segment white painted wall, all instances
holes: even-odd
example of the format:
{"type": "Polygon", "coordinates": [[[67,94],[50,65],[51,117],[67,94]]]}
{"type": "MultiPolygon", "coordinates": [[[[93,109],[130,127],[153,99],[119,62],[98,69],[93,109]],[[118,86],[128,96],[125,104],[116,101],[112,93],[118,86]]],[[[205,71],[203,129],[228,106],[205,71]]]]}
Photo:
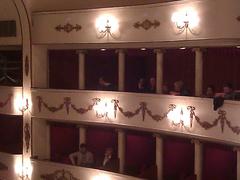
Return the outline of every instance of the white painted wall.
{"type": "Polygon", "coordinates": [[[0,3],[0,20],[16,20],[17,32],[17,37],[0,37],[0,46],[9,45],[21,45],[22,43],[21,36],[20,21],[18,15],[17,10],[12,1],[13,0],[1,0],[0,3]]]}
{"type": "Polygon", "coordinates": [[[40,44],[52,44],[75,43],[104,43],[149,42],[167,42],[189,40],[203,40],[236,39],[240,39],[240,22],[238,22],[236,18],[240,15],[240,0],[227,0],[186,0],[176,2],[151,5],[127,7],[121,8],[110,8],[90,10],[57,12],[33,13],[33,20],[34,24],[33,29],[33,43],[40,44]],[[198,13],[200,18],[199,31],[199,35],[193,35],[189,32],[187,38],[184,33],[178,36],[175,32],[174,26],[171,20],[171,17],[174,12],[189,7],[195,9],[198,13]],[[119,20],[120,32],[120,39],[105,38],[103,39],[98,39],[96,35],[95,22],[98,17],[103,14],[110,14],[114,16],[119,20]],[[133,26],[134,22],[146,20],[145,19],[160,21],[161,25],[157,29],[152,28],[147,31],[143,29],[135,29],[133,26]],[[78,24],[82,26],[82,30],[77,32],[73,30],[73,31],[69,33],[56,31],[55,27],[60,24],[64,26],[67,22],[73,25],[78,24]]]}

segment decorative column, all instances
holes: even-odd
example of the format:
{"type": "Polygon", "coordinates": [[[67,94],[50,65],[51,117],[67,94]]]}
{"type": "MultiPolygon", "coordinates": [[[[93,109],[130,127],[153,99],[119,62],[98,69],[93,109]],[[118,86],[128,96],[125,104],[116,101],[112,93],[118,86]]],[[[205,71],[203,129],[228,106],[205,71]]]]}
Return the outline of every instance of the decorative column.
{"type": "Polygon", "coordinates": [[[200,96],[202,95],[203,81],[203,60],[202,53],[200,49],[201,48],[196,48],[194,49],[195,55],[195,96],[200,96]]]}
{"type": "Polygon", "coordinates": [[[190,142],[194,143],[194,150],[195,148],[194,157],[194,163],[195,161],[194,168],[194,172],[197,177],[197,180],[201,180],[202,178],[202,143],[198,140],[193,140],[190,142]]]}
{"type": "Polygon", "coordinates": [[[156,141],[156,160],[157,170],[157,174],[158,180],[162,180],[163,178],[163,140],[160,135],[156,134],[158,135],[155,135],[156,141]]]}
{"type": "Polygon", "coordinates": [[[80,148],[80,144],[85,143],[86,143],[86,127],[82,126],[80,126],[79,129],[79,146],[80,148]]]}
{"type": "Polygon", "coordinates": [[[77,52],[79,59],[78,57],[79,65],[79,89],[83,90],[84,88],[85,90],[85,55],[86,51],[82,50],[78,50],[75,52],[77,52]]]}
{"type": "Polygon", "coordinates": [[[125,153],[126,143],[125,134],[124,130],[120,129],[118,129],[118,150],[119,166],[119,171],[120,173],[124,173],[125,161],[125,153]]]}
{"type": "Polygon", "coordinates": [[[125,89],[125,55],[124,50],[120,49],[118,51],[117,49],[118,57],[118,91],[124,91],[125,89]]]}
{"type": "Polygon", "coordinates": [[[163,56],[164,54],[162,50],[160,49],[155,49],[155,51],[154,51],[156,54],[156,93],[162,94],[160,93],[162,93],[163,77],[163,56]]]}

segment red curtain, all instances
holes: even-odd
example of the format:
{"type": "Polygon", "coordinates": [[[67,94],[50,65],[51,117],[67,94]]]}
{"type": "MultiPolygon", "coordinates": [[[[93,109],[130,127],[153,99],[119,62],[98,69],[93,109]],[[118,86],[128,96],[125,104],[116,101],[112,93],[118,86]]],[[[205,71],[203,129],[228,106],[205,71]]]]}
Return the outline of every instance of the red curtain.
{"type": "Polygon", "coordinates": [[[192,95],[194,95],[195,85],[195,53],[191,50],[193,49],[184,49],[186,50],[178,49],[169,49],[164,52],[163,71],[163,78],[164,84],[167,84],[172,91],[173,87],[173,83],[176,81],[181,80],[185,83],[186,88],[190,91],[192,95]]]}
{"type": "Polygon", "coordinates": [[[21,154],[22,152],[22,141],[23,133],[22,135],[23,127],[23,120],[22,116],[5,115],[1,114],[0,115],[0,151],[10,153],[17,154],[21,154]]]}
{"type": "Polygon", "coordinates": [[[50,88],[61,89],[78,89],[79,85],[78,86],[79,78],[79,70],[78,59],[78,55],[75,50],[51,50],[48,52],[49,58],[49,86],[50,88]]]}
{"type": "Polygon", "coordinates": [[[126,52],[126,56],[125,69],[126,67],[125,74],[125,86],[126,91],[133,92],[137,90],[137,85],[140,78],[144,78],[148,81],[151,77],[156,77],[156,56],[152,50],[140,51],[142,50],[131,49],[133,50],[129,50],[126,52]]]}
{"type": "Polygon", "coordinates": [[[125,169],[126,173],[131,175],[138,176],[142,173],[141,171],[150,167],[152,167],[156,164],[155,161],[155,138],[150,133],[148,134],[143,132],[129,131],[126,135],[126,144],[125,169]]]}
{"type": "Polygon", "coordinates": [[[180,178],[190,176],[194,174],[194,146],[189,140],[177,138],[170,138],[170,137],[164,139],[163,152],[163,167],[164,179],[169,180],[179,180],[180,178]]]}
{"type": "Polygon", "coordinates": [[[204,91],[206,91],[207,86],[211,84],[215,86],[217,91],[218,92],[222,92],[222,87],[224,83],[229,82],[233,84],[235,89],[240,89],[240,81],[239,77],[240,73],[239,68],[240,70],[240,49],[234,48],[209,48],[203,51],[203,73],[204,91]]]}
{"type": "Polygon", "coordinates": [[[116,89],[117,89],[118,81],[118,58],[117,53],[113,50],[108,50],[104,51],[98,50],[88,50],[86,55],[85,66],[86,89],[95,90],[97,89],[99,76],[100,77],[104,77],[108,82],[112,83],[115,88],[116,89]]]}
{"type": "Polygon", "coordinates": [[[77,128],[73,125],[66,124],[62,123],[54,123],[50,124],[50,146],[51,152],[50,150],[51,156],[51,160],[59,162],[65,162],[66,159],[68,159],[68,155],[73,152],[78,151],[79,147],[79,128],[77,128]]]}
{"type": "Polygon", "coordinates": [[[104,155],[105,149],[109,147],[112,147],[114,150],[114,156],[117,157],[118,149],[118,140],[117,133],[114,129],[101,127],[88,127],[87,130],[86,136],[87,142],[87,146],[89,150],[93,153],[96,160],[102,158],[104,155]]]}
{"type": "Polygon", "coordinates": [[[234,153],[232,147],[223,146],[223,145],[210,144],[206,144],[204,145],[203,158],[203,179],[206,180],[236,180],[237,170],[236,171],[237,163],[237,156],[235,151],[234,153]]]}

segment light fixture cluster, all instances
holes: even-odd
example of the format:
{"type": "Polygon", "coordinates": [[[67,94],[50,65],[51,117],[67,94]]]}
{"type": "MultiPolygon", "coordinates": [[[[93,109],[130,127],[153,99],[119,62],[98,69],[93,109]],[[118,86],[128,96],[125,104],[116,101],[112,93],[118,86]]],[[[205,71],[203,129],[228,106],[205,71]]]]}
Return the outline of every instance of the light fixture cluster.
{"type": "Polygon", "coordinates": [[[192,9],[186,9],[188,10],[184,10],[173,13],[172,17],[171,19],[177,29],[177,33],[179,34],[183,34],[181,33],[185,32],[187,36],[187,33],[188,31],[192,34],[196,35],[197,34],[196,29],[198,27],[200,20],[199,16],[198,16],[197,12],[192,9]]]}
{"type": "Polygon", "coordinates": [[[182,107],[184,106],[180,106],[178,107],[172,111],[169,112],[167,116],[171,123],[172,127],[185,128],[183,129],[189,130],[192,126],[191,118],[190,117],[190,113],[187,109],[187,108],[182,107]]]}
{"type": "MultiPolygon", "coordinates": [[[[196,35],[197,34],[196,29],[199,25],[200,19],[197,12],[195,10],[191,9],[187,9],[176,12],[173,13],[171,19],[174,24],[178,34],[182,34],[184,32],[187,34],[189,32],[194,35],[196,35]]],[[[97,32],[97,37],[100,39],[107,37],[107,39],[111,38],[116,39],[118,38],[120,34],[119,29],[119,23],[117,18],[111,15],[102,15],[96,19],[96,23],[95,24],[97,32]]]]}

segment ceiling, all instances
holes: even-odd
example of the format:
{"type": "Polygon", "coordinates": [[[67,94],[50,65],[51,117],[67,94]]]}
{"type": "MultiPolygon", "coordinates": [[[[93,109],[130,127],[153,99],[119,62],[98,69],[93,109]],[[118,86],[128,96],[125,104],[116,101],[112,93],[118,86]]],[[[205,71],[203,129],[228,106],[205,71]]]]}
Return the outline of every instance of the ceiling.
{"type": "Polygon", "coordinates": [[[125,6],[140,5],[149,4],[167,2],[174,1],[178,1],[176,0],[31,0],[31,7],[33,12],[40,11],[56,11],[69,10],[88,9],[96,8],[115,7],[125,6]]]}

